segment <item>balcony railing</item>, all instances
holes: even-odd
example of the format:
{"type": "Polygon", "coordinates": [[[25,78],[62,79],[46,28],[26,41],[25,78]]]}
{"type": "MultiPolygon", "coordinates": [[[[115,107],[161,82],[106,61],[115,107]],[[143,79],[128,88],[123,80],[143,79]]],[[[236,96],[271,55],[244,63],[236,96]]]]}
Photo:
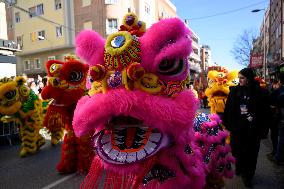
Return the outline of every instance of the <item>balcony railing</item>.
{"type": "Polygon", "coordinates": [[[13,41],[6,40],[2,39],[0,39],[0,49],[8,50],[13,51],[20,51],[19,45],[17,44],[13,41]]]}
{"type": "Polygon", "coordinates": [[[196,49],[200,49],[200,45],[193,40],[192,41],[192,48],[196,49]]]}
{"type": "Polygon", "coordinates": [[[200,57],[198,56],[199,55],[193,52],[190,54],[190,58],[191,58],[197,61],[200,61],[200,57]]]}

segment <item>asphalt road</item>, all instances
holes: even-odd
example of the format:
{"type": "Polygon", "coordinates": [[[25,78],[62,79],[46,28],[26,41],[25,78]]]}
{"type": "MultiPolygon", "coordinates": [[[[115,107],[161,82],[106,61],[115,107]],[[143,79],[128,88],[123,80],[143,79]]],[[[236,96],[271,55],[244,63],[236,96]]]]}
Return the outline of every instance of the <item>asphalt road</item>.
{"type": "Polygon", "coordinates": [[[0,189],[40,189],[57,188],[66,189],[64,188],[73,189],[78,189],[82,180],[83,180],[84,176],[75,174],[69,175],[61,175],[57,173],[55,167],[60,158],[61,145],[53,147],[51,146],[49,141],[47,141],[46,145],[44,145],[39,152],[33,155],[23,158],[19,158],[18,154],[20,147],[19,145],[7,146],[0,146],[0,189]]]}

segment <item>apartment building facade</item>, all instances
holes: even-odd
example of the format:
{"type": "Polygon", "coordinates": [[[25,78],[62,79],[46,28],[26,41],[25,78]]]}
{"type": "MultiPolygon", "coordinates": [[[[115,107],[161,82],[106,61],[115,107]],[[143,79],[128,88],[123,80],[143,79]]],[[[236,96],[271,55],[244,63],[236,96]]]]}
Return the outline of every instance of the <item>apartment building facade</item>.
{"type": "Polygon", "coordinates": [[[78,0],[50,0],[46,1],[42,0],[27,1],[23,0],[12,0],[6,5],[7,15],[7,22],[9,39],[17,41],[20,45],[22,52],[18,53],[17,74],[25,74],[29,77],[37,77],[37,75],[45,75],[45,61],[52,59],[56,59],[63,60],[67,54],[74,54],[75,49],[74,45],[75,37],[81,30],[87,29],[91,29],[96,31],[105,38],[110,34],[118,31],[123,17],[125,13],[130,12],[136,13],[140,20],[145,21],[148,28],[154,23],[163,18],[176,17],[176,7],[168,0],[78,0]]]}
{"type": "Polygon", "coordinates": [[[283,54],[284,56],[283,49],[283,1],[281,0],[270,0],[270,25],[269,46],[269,52],[267,65],[268,69],[268,73],[273,71],[275,67],[280,64],[283,60],[283,54]]]}
{"type": "MultiPolygon", "coordinates": [[[[270,6],[269,6],[265,9],[265,13],[260,27],[260,34],[253,42],[253,48],[251,54],[252,57],[252,55],[255,57],[261,57],[261,58],[262,63],[258,63],[260,62],[258,61],[253,62],[251,57],[251,61],[250,66],[254,69],[257,74],[257,75],[262,76],[265,80],[267,77],[269,72],[268,69],[268,63],[272,61],[270,53],[270,6]]],[[[258,60],[258,59],[259,58],[255,59],[258,60]]]]}
{"type": "Polygon", "coordinates": [[[269,5],[265,11],[265,15],[262,22],[261,27],[260,35],[261,39],[261,51],[262,51],[264,56],[263,57],[262,75],[264,75],[265,79],[268,74],[268,57],[270,49],[270,35],[269,37],[270,31],[270,7],[269,5]]]}
{"type": "Polygon", "coordinates": [[[19,51],[17,44],[13,41],[8,40],[7,29],[6,16],[5,3],[1,2],[0,3],[0,69],[0,78],[7,77],[15,76],[16,74],[16,58],[14,54],[15,52],[19,51]]]}
{"type": "Polygon", "coordinates": [[[192,44],[192,51],[188,59],[189,63],[190,75],[190,79],[191,83],[195,83],[194,82],[198,77],[201,72],[201,68],[200,63],[201,63],[200,54],[200,43],[199,45],[200,38],[196,35],[198,34],[194,33],[191,29],[192,35],[191,34],[192,44]]]}
{"type": "Polygon", "coordinates": [[[156,3],[157,4],[156,7],[157,7],[156,14],[156,20],[165,19],[163,18],[168,18],[177,17],[177,13],[176,13],[177,11],[175,5],[169,0],[157,0],[156,3]]]}
{"type": "Polygon", "coordinates": [[[201,70],[207,72],[208,68],[208,67],[212,66],[212,61],[211,50],[210,46],[206,45],[203,45],[200,50],[201,64],[201,70]]]}
{"type": "Polygon", "coordinates": [[[176,7],[168,0],[103,0],[105,1],[97,0],[84,0],[80,1],[74,1],[75,25],[76,29],[76,33],[84,29],[91,29],[97,32],[105,38],[109,35],[119,30],[119,28],[122,23],[122,19],[125,14],[129,12],[134,12],[138,17],[142,21],[146,22],[146,27],[148,28],[154,23],[163,18],[176,17],[176,7]]]}
{"type": "Polygon", "coordinates": [[[7,17],[8,27],[11,26],[9,30],[9,37],[13,37],[15,41],[19,44],[22,51],[17,54],[17,75],[25,74],[29,77],[37,77],[37,75],[43,76],[46,74],[45,65],[45,61],[53,59],[58,59],[63,60],[63,56],[74,52],[74,39],[75,35],[74,26],[74,8],[73,1],[65,0],[48,0],[50,1],[38,0],[34,1],[16,0],[7,5],[7,17]]]}
{"type": "Polygon", "coordinates": [[[198,73],[201,71],[200,62],[201,62],[200,55],[200,43],[199,45],[200,38],[196,35],[198,34],[194,33],[191,29],[192,35],[191,37],[192,41],[192,52],[189,57],[190,69],[198,73]]]}

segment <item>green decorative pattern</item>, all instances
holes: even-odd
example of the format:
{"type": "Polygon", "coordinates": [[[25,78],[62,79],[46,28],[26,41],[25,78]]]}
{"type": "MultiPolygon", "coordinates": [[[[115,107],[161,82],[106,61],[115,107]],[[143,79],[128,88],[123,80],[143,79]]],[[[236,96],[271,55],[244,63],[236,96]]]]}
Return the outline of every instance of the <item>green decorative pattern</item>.
{"type": "Polygon", "coordinates": [[[29,111],[34,109],[35,107],[34,108],[34,103],[37,99],[38,101],[38,97],[31,89],[30,94],[26,102],[23,103],[22,110],[25,114],[26,113],[29,111]]]}

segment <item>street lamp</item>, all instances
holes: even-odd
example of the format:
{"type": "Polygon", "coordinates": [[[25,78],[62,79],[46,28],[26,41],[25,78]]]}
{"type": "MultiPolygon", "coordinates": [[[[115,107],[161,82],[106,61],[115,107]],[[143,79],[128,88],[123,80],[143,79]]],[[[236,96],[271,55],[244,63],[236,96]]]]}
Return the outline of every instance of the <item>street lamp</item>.
{"type": "Polygon", "coordinates": [[[264,9],[255,9],[250,12],[254,13],[259,12],[263,10],[266,10],[264,9]]]}
{"type": "MultiPolygon", "coordinates": [[[[264,32],[263,36],[264,34],[264,39],[262,40],[264,40],[263,44],[264,42],[263,49],[264,53],[263,54],[263,69],[264,75],[263,73],[264,79],[266,82],[267,62],[267,55],[266,50],[267,52],[266,45],[267,40],[266,37],[266,32],[267,34],[266,27],[266,13],[264,16],[264,23],[263,21],[264,26],[262,27],[264,27],[264,31],[262,32],[264,32]]],[[[267,9],[255,9],[250,11],[253,13],[256,13],[261,11],[265,11],[267,9]]]]}

